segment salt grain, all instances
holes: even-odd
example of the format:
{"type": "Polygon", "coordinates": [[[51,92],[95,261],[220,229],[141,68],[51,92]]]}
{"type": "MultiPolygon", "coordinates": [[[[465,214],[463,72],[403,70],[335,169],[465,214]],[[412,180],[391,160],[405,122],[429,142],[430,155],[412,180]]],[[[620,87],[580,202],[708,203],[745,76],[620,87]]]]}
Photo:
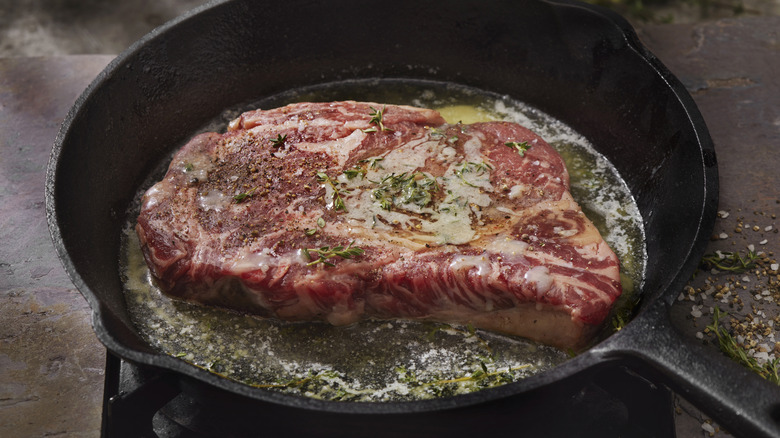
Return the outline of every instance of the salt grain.
{"type": "Polygon", "coordinates": [[[765,239],[760,242],[759,243],[759,244],[764,245],[769,241],[766,239],[765,239]]]}
{"type": "Polygon", "coordinates": [[[766,227],[765,226],[764,231],[770,231],[774,228],[772,227],[774,226],[770,225],[766,227]]]}
{"type": "Polygon", "coordinates": [[[724,233],[720,233],[719,236],[720,239],[726,239],[728,238],[728,234],[724,233]]]}
{"type": "Polygon", "coordinates": [[[728,217],[729,215],[730,214],[726,211],[722,210],[717,212],[720,218],[724,218],[724,219],[728,217]]]}
{"type": "Polygon", "coordinates": [[[701,426],[704,431],[707,432],[712,435],[713,433],[714,435],[715,431],[714,427],[710,424],[705,422],[701,426]]]}

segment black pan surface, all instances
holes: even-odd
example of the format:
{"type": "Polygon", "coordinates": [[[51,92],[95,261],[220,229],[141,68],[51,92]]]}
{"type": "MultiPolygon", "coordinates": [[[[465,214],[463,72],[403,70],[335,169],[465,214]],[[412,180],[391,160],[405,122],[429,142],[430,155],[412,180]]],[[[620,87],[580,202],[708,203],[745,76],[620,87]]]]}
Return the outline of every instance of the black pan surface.
{"type": "Polygon", "coordinates": [[[405,429],[403,417],[425,425],[414,430],[452,431],[457,437],[479,429],[479,412],[510,416],[514,398],[532,395],[613,363],[624,364],[637,372],[674,388],[732,432],[756,437],[780,434],[775,418],[780,395],[754,375],[682,338],[669,322],[668,309],[695,268],[712,230],[717,206],[717,165],[713,145],[701,115],[681,83],[640,43],[630,26],[618,15],[596,7],[570,1],[402,1],[387,3],[341,2],[216,0],[157,29],[116,58],[83,93],[68,115],[55,142],[47,174],[46,195],[49,224],[55,245],[70,277],[92,307],[95,332],[108,349],[126,360],[179,373],[182,387],[203,392],[216,387],[272,413],[279,409],[299,409],[313,420],[348,425],[370,425],[381,436],[405,429]],[[637,315],[624,329],[555,369],[513,384],[457,397],[406,403],[337,403],[273,393],[227,380],[152,349],[137,333],[126,310],[119,270],[120,237],[128,206],[151,168],[222,110],[296,88],[334,81],[366,78],[422,79],[455,83],[511,96],[556,117],[587,137],[619,170],[639,205],[647,238],[648,265],[637,315]]]}

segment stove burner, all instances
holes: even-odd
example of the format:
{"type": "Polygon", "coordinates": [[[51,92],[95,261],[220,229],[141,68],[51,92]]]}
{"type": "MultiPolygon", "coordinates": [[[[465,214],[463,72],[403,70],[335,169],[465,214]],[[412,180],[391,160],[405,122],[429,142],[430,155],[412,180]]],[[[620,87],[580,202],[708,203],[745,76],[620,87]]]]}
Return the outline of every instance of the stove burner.
{"type": "Polygon", "coordinates": [[[191,385],[184,376],[146,366],[136,365],[120,359],[109,352],[107,358],[101,437],[155,437],[162,438],[195,437],[285,436],[298,437],[421,437],[440,436],[457,437],[492,436],[599,437],[675,437],[672,393],[665,387],[655,385],[620,365],[608,363],[589,375],[566,379],[559,384],[515,397],[450,410],[409,414],[348,414],[324,412],[261,402],[199,384],[191,385]]]}

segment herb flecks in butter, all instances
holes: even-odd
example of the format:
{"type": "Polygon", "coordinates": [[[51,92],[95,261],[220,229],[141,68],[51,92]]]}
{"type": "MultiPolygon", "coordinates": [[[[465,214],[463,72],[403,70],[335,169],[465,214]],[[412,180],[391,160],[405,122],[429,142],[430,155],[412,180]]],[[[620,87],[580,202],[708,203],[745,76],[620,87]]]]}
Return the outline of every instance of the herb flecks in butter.
{"type": "Polygon", "coordinates": [[[353,179],[358,176],[362,179],[364,178],[367,172],[366,169],[360,166],[356,166],[352,168],[344,171],[343,170],[344,175],[349,179],[353,179]]]}
{"type": "Polygon", "coordinates": [[[431,203],[434,193],[438,191],[439,187],[435,178],[429,176],[422,172],[405,173],[405,172],[398,175],[394,174],[385,175],[380,181],[376,181],[377,187],[372,191],[372,195],[375,200],[379,202],[381,207],[385,210],[389,210],[394,206],[402,206],[406,204],[412,204],[422,207],[426,207],[431,203]]]}
{"type": "Polygon", "coordinates": [[[478,187],[478,186],[467,180],[465,176],[467,174],[473,173],[475,177],[476,176],[480,176],[486,174],[494,168],[489,164],[484,162],[484,161],[480,163],[466,162],[461,164],[457,166],[454,172],[457,177],[465,184],[471,187],[478,187]]]}
{"type": "Polygon", "coordinates": [[[376,157],[372,158],[361,160],[357,163],[366,163],[368,164],[368,168],[372,170],[383,169],[383,166],[379,163],[385,159],[376,157]]]}

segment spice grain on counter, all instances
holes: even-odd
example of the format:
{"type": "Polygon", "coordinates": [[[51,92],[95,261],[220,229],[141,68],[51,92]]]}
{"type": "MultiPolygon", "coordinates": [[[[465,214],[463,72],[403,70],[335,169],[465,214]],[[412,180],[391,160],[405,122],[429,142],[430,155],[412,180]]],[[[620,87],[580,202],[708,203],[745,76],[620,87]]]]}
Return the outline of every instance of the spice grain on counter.
{"type": "Polygon", "coordinates": [[[737,209],[733,211],[719,210],[712,241],[696,273],[678,297],[678,302],[691,302],[690,313],[687,317],[696,331],[694,335],[705,343],[714,343],[724,353],[770,381],[780,384],[780,337],[777,332],[780,327],[780,266],[777,255],[769,247],[768,243],[779,238],[775,215],[759,210],[737,209]],[[727,237],[723,230],[733,230],[734,234],[727,237]]]}

